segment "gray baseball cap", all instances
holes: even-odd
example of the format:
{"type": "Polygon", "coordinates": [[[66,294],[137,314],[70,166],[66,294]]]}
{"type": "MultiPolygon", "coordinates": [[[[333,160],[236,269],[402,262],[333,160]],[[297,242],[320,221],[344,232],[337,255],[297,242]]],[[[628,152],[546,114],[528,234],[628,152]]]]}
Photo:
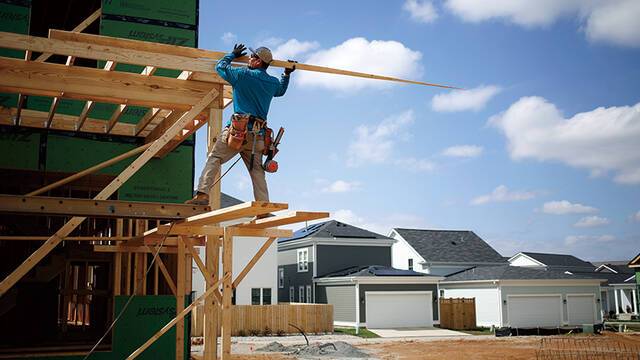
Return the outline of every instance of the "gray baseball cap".
{"type": "Polygon", "coordinates": [[[271,50],[265,47],[258,47],[258,48],[254,50],[253,48],[249,47],[249,50],[264,62],[268,64],[272,63],[273,57],[271,51],[271,50]]]}

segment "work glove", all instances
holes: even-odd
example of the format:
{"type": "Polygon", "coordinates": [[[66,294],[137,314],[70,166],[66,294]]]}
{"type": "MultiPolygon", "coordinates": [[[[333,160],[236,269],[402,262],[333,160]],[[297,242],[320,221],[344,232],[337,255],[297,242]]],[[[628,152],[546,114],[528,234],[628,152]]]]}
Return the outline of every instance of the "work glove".
{"type": "Polygon", "coordinates": [[[244,44],[235,44],[232,52],[235,58],[241,57],[246,55],[246,48],[244,44]]]}
{"type": "Polygon", "coordinates": [[[294,63],[293,67],[291,68],[286,68],[284,69],[284,73],[287,77],[288,76],[293,72],[296,70],[296,65],[294,64],[298,62],[293,60],[288,60],[288,62],[294,63]]]}

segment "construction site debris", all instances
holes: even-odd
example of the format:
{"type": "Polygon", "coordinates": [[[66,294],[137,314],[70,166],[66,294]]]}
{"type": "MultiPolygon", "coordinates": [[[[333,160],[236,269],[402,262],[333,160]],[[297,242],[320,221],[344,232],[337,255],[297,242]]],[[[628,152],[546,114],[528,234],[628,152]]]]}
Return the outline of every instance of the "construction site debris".
{"type": "Polygon", "coordinates": [[[322,358],[324,357],[333,359],[342,358],[340,359],[351,358],[369,358],[368,354],[360,350],[352,345],[342,341],[336,341],[338,342],[319,343],[315,343],[308,345],[301,345],[285,346],[277,342],[272,342],[261,348],[256,349],[256,351],[265,352],[283,352],[289,355],[293,355],[305,359],[322,358]]]}

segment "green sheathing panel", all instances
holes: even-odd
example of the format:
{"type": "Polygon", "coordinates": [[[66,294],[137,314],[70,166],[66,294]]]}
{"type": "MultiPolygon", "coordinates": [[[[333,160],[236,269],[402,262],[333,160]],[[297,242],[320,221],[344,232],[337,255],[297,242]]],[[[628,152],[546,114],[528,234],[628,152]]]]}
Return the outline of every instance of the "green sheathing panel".
{"type": "MultiPolygon", "coordinates": [[[[30,12],[31,0],[23,1],[4,1],[0,0],[0,31],[5,32],[9,32],[23,34],[28,34],[29,30],[30,12]]],[[[16,107],[17,103],[18,95],[16,94],[0,93],[0,106],[7,107],[16,107]]],[[[0,48],[0,56],[4,57],[19,58],[24,58],[26,52],[19,50],[0,48]]]]}
{"type": "MultiPolygon", "coordinates": [[[[181,203],[192,197],[192,162],[194,149],[193,145],[182,145],[162,159],[152,159],[123,185],[118,191],[119,200],[138,201],[147,201],[177,203],[181,203]]],[[[50,134],[47,142],[46,171],[74,173],[98,164],[139,146],[135,144],[122,143],[110,141],[101,141],[82,138],[50,134]]],[[[123,171],[136,157],[135,156],[103,169],[97,173],[112,175],[116,175],[123,171]]]]}
{"type": "MultiPolygon", "coordinates": [[[[145,342],[166,324],[176,316],[176,304],[174,296],[135,296],[114,328],[112,346],[112,351],[97,351],[91,355],[90,360],[105,360],[124,359],[145,342]]],[[[175,357],[175,328],[174,326],[136,359],[148,360],[171,359],[175,357]]],[[[85,356],[47,356],[43,357],[31,357],[28,359],[39,360],[82,360],[85,356]]],[[[114,314],[119,314],[130,296],[115,296],[114,314]]],[[[185,321],[185,339],[189,339],[190,316],[186,316],[185,321]]],[[[185,340],[184,358],[188,359],[189,343],[185,340]]],[[[190,304],[190,297],[186,296],[185,305],[190,304]]]]}
{"type": "Polygon", "coordinates": [[[196,10],[197,0],[184,0],[180,1],[170,0],[103,0],[102,10],[104,14],[120,15],[150,19],[162,20],[191,25],[196,25],[197,17],[196,10]]]}
{"type": "MultiPolygon", "coordinates": [[[[197,32],[193,30],[187,30],[179,28],[112,20],[105,19],[101,19],[100,30],[100,35],[161,43],[191,47],[195,47],[197,32]]],[[[93,118],[107,120],[110,118],[117,105],[111,104],[97,103],[94,107],[89,116],[93,118]]],[[[141,117],[145,114],[147,109],[143,107],[127,107],[124,114],[120,118],[120,122],[137,124],[141,117]]],[[[135,65],[123,64],[118,64],[115,70],[136,73],[140,73],[144,67],[135,65]]],[[[176,77],[180,74],[180,70],[162,69],[158,69],[154,75],[157,76],[176,77]]],[[[104,62],[102,61],[98,62],[98,67],[104,67],[104,62]]]]}
{"type": "Polygon", "coordinates": [[[29,131],[8,132],[0,131],[0,169],[38,170],[40,142],[40,133],[33,133],[29,131]]]}

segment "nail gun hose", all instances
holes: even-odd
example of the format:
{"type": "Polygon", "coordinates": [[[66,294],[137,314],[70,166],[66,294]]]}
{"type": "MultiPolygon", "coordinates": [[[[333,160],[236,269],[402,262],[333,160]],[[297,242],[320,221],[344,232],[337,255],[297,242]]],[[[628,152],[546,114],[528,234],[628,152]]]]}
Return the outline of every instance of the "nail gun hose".
{"type": "Polygon", "coordinates": [[[238,156],[238,158],[236,160],[223,174],[213,183],[212,187],[216,185],[232,168],[236,165],[241,158],[241,156],[238,156]]]}

